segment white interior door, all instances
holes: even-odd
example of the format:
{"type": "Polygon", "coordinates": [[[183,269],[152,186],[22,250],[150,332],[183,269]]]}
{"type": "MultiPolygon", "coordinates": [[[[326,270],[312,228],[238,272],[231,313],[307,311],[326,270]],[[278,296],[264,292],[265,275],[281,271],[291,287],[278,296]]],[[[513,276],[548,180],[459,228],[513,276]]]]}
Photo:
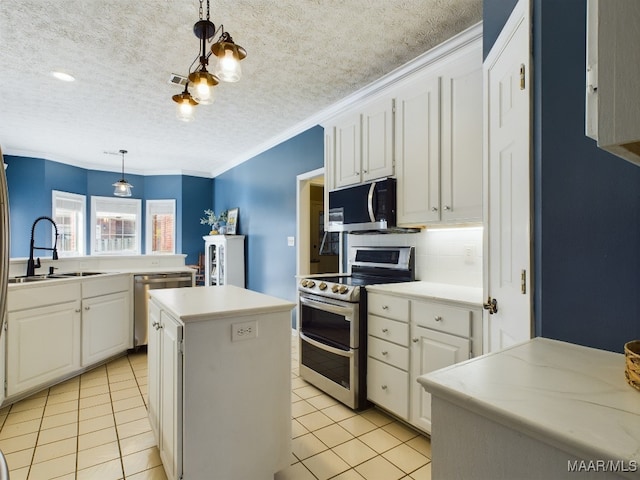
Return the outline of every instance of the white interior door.
{"type": "Polygon", "coordinates": [[[520,0],[483,64],[485,96],[485,247],[484,264],[485,312],[488,351],[499,350],[515,343],[529,339],[532,331],[531,274],[531,80],[530,56],[531,48],[530,0],[520,0]]]}

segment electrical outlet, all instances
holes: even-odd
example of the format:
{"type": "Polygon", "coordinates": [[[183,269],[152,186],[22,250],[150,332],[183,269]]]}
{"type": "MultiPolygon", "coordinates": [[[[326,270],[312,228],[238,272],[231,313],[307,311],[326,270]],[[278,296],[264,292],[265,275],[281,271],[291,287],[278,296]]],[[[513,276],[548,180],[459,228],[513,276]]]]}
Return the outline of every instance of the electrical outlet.
{"type": "Polygon", "coordinates": [[[475,245],[471,244],[466,244],[468,245],[464,245],[464,262],[467,264],[473,264],[475,263],[476,251],[475,245]]]}
{"type": "Polygon", "coordinates": [[[290,246],[295,246],[295,237],[293,236],[288,236],[287,239],[287,245],[290,246]]]}
{"type": "Polygon", "coordinates": [[[236,324],[232,324],[232,328],[231,337],[232,342],[251,339],[258,337],[257,326],[257,321],[252,321],[236,324]]]}

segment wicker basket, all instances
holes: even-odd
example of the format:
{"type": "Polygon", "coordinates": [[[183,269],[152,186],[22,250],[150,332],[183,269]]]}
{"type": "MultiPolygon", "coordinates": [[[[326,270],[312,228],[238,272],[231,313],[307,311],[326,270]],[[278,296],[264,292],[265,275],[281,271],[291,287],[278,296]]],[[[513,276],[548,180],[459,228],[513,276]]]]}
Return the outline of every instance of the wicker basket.
{"type": "Polygon", "coordinates": [[[629,342],[624,345],[625,357],[626,361],[625,376],[628,383],[633,387],[640,391],[640,340],[635,340],[629,342]]]}

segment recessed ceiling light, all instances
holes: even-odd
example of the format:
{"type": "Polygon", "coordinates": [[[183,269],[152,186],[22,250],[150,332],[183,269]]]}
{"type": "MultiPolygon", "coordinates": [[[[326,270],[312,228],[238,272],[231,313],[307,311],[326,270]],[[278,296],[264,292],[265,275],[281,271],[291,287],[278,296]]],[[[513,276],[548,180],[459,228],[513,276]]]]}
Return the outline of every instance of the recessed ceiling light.
{"type": "Polygon", "coordinates": [[[67,73],[59,71],[52,71],[51,74],[54,77],[62,81],[68,82],[72,82],[76,79],[71,75],[67,73]]]}

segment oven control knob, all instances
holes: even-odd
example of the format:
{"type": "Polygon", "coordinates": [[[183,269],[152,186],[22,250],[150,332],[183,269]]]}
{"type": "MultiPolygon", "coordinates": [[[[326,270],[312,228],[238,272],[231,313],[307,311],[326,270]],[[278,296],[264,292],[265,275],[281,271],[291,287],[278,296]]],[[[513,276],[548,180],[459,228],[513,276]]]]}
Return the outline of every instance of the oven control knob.
{"type": "Polygon", "coordinates": [[[303,287],[307,287],[308,282],[306,279],[301,281],[301,286],[303,287]]]}
{"type": "Polygon", "coordinates": [[[339,288],[339,293],[342,294],[346,294],[348,291],[349,290],[347,286],[343,285],[342,284],[339,288]]]}
{"type": "Polygon", "coordinates": [[[338,293],[339,289],[339,285],[333,285],[331,290],[332,290],[333,293],[338,293]]]}
{"type": "Polygon", "coordinates": [[[313,288],[315,286],[315,282],[311,280],[309,280],[308,282],[307,280],[307,285],[305,285],[309,288],[313,288]]]}
{"type": "Polygon", "coordinates": [[[324,282],[321,282],[319,285],[319,289],[322,291],[326,290],[327,286],[328,285],[324,282]]]}

